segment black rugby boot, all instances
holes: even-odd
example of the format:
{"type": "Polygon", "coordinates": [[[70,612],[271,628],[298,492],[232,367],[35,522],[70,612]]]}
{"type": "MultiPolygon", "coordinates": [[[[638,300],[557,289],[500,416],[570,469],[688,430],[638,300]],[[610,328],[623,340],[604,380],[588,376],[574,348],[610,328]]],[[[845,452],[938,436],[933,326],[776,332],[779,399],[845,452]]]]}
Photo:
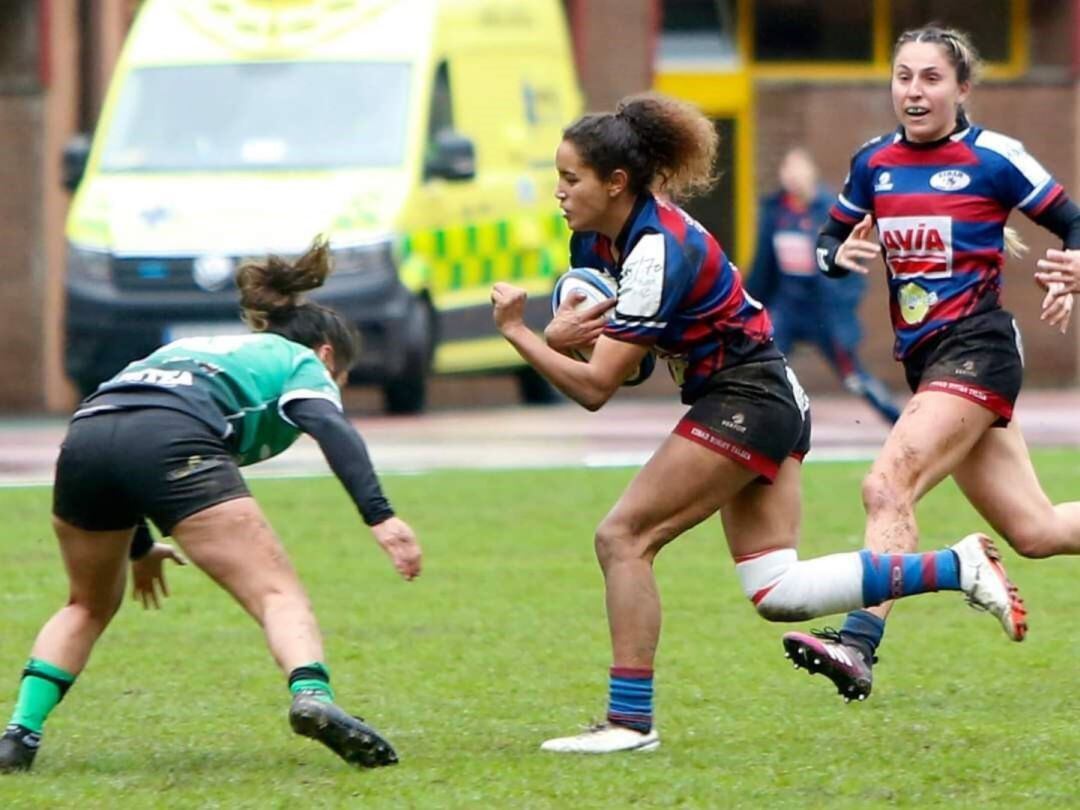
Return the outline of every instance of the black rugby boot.
{"type": "Polygon", "coordinates": [[[6,728],[0,740],[0,773],[22,771],[30,770],[41,741],[41,735],[20,725],[11,724],[6,728]]]}
{"type": "Polygon", "coordinates": [[[876,657],[866,658],[864,654],[856,645],[845,642],[840,633],[830,628],[822,630],[812,630],[810,634],[799,632],[787,632],[782,639],[786,657],[793,662],[796,669],[805,669],[811,674],[823,674],[832,681],[845,702],[862,701],[869,697],[872,687],[872,665],[877,662],[876,657]]]}
{"type": "Polygon", "coordinates": [[[391,744],[360,719],[350,715],[334,704],[314,697],[302,691],[295,695],[289,713],[289,721],[294,732],[323,743],[346,762],[352,766],[371,768],[397,764],[398,758],[391,744]]]}

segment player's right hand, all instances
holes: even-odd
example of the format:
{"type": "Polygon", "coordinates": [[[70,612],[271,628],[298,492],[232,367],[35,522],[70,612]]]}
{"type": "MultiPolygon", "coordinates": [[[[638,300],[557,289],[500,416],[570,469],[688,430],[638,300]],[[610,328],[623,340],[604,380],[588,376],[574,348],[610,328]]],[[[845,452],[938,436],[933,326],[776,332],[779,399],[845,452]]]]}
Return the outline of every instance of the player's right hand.
{"type": "Polygon", "coordinates": [[[1049,292],[1053,286],[1056,296],[1075,293],[1080,293],[1080,250],[1064,250],[1048,249],[1044,258],[1037,261],[1038,270],[1035,274],[1035,278],[1041,286],[1049,292]]]}
{"type": "Polygon", "coordinates": [[[879,243],[871,239],[874,226],[872,215],[867,214],[855,227],[837,251],[834,261],[836,265],[853,272],[866,275],[869,271],[867,265],[881,255],[881,247],[879,243]]]}
{"type": "Polygon", "coordinates": [[[1042,303],[1041,319],[1053,327],[1057,327],[1063,335],[1067,332],[1073,309],[1074,295],[1065,285],[1057,282],[1052,282],[1047,285],[1047,291],[1042,303]]]}
{"type": "Polygon", "coordinates": [[[492,288],[490,297],[493,307],[493,319],[498,330],[505,335],[511,330],[522,325],[524,321],[525,308],[527,293],[524,289],[505,282],[498,282],[492,288]]]}
{"type": "Polygon", "coordinates": [[[162,598],[170,596],[163,565],[166,560],[171,560],[178,565],[186,565],[186,561],[171,545],[164,543],[154,543],[149,552],[131,563],[133,590],[133,597],[142,603],[144,609],[160,609],[162,598]]]}
{"type": "Polygon", "coordinates": [[[373,533],[377,542],[390,558],[394,567],[405,580],[410,581],[419,576],[421,569],[422,551],[410,526],[398,517],[392,517],[371,527],[373,533]]]}

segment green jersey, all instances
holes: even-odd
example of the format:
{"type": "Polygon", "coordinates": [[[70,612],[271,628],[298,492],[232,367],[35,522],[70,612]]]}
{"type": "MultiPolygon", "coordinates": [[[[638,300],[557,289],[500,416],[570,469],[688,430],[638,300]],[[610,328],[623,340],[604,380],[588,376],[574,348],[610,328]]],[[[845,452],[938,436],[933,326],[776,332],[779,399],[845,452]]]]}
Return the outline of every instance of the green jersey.
{"type": "Polygon", "coordinates": [[[152,406],[181,410],[203,420],[224,438],[241,466],[280,454],[294,442],[301,432],[282,411],[288,401],[311,398],[327,399],[342,409],[340,391],[325,366],[311,349],[275,334],[255,333],[248,335],[181,339],[162,347],[143,359],[133,362],[84,401],[76,413],[75,418],[106,410],[152,406]]]}

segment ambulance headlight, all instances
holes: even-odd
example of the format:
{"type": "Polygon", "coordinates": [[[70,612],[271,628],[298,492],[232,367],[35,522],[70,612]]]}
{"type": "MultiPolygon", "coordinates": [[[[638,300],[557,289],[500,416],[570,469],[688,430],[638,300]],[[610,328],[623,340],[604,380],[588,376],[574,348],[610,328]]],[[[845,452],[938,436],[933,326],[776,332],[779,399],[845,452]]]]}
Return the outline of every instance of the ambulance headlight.
{"type": "Polygon", "coordinates": [[[364,274],[372,278],[392,276],[396,273],[392,250],[392,246],[389,240],[353,245],[332,245],[332,252],[335,276],[341,276],[357,274],[364,274]]]}
{"type": "Polygon", "coordinates": [[[108,283],[112,277],[112,255],[106,251],[88,248],[76,245],[69,245],[67,265],[67,270],[70,277],[98,283],[108,283]]]}

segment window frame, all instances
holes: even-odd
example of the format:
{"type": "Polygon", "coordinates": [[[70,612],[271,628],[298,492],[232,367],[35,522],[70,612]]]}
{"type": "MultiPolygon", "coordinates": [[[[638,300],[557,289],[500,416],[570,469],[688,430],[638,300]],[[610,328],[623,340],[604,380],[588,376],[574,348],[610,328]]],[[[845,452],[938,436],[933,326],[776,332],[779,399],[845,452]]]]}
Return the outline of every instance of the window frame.
{"type": "MultiPolygon", "coordinates": [[[[900,32],[892,30],[893,4],[904,0],[874,0],[871,15],[873,56],[870,61],[784,60],[762,62],[755,58],[753,43],[757,9],[756,0],[736,0],[736,13],[739,53],[755,78],[814,81],[856,80],[888,78],[891,73],[891,61],[893,44],[900,32]]],[[[1030,64],[1030,0],[1009,0],[1010,6],[1009,59],[1005,61],[989,61],[985,63],[984,77],[990,80],[1019,78],[1028,71],[1030,64]]]]}

